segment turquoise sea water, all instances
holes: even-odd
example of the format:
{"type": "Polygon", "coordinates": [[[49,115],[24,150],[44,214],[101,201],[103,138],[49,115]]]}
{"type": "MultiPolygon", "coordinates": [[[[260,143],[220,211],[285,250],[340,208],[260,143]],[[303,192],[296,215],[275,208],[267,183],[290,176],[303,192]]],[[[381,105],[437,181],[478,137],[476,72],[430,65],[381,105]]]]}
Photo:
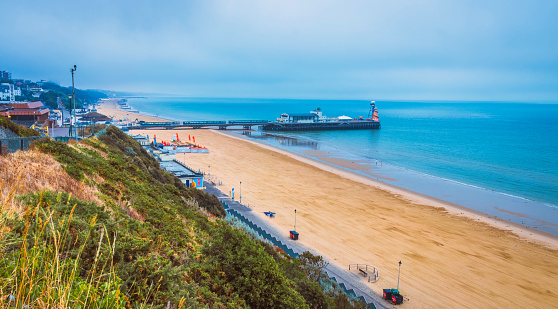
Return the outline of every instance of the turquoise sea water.
{"type": "MultiPolygon", "coordinates": [[[[478,210],[519,223],[527,224],[552,233],[558,234],[558,154],[558,104],[535,104],[480,102],[418,102],[376,101],[382,127],[378,130],[328,131],[274,133],[272,137],[256,133],[251,136],[260,141],[311,157],[306,150],[310,149],[326,151],[333,157],[355,160],[375,168],[381,166],[373,176],[386,182],[478,210]]],[[[129,104],[143,112],[175,120],[239,120],[243,119],[272,120],[284,112],[307,112],[320,106],[325,115],[331,117],[346,115],[353,117],[368,115],[369,101],[345,100],[212,99],[154,97],[143,99],[130,99],[129,104]]]]}

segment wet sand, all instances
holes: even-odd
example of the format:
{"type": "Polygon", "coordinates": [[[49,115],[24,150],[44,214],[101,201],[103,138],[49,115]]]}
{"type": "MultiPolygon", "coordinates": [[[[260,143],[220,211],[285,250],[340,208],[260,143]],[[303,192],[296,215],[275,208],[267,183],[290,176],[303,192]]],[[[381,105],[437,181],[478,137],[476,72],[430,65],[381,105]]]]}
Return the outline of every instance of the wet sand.
{"type": "MultiPolygon", "coordinates": [[[[294,209],[297,209],[297,230],[300,234],[300,241],[324,255],[330,262],[345,267],[354,263],[364,263],[378,267],[380,276],[378,282],[368,284],[375,291],[381,294],[381,289],[397,287],[398,262],[402,260],[400,290],[408,300],[400,307],[417,308],[517,308],[553,308],[558,302],[557,286],[558,264],[558,242],[555,236],[539,232],[451,204],[390,185],[326,164],[271,147],[209,130],[135,130],[133,134],[157,134],[158,139],[169,140],[176,131],[181,137],[194,134],[197,142],[209,148],[209,154],[178,154],[177,159],[196,169],[210,173],[212,178],[222,182],[221,190],[228,192],[234,187],[237,197],[242,192],[242,201],[264,218],[263,211],[277,212],[275,219],[265,219],[285,233],[292,229],[294,222],[294,209]]],[[[355,164],[359,162],[337,162],[355,164]]]]}

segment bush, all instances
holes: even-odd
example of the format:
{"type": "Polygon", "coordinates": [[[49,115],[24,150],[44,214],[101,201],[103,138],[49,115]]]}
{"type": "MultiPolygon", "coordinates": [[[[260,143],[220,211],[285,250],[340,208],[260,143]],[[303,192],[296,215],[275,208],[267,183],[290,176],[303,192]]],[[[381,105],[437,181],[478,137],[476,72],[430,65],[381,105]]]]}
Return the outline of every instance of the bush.
{"type": "Polygon", "coordinates": [[[21,137],[25,137],[40,136],[39,132],[35,130],[19,125],[14,122],[13,122],[8,118],[4,116],[0,116],[0,127],[2,127],[10,130],[16,134],[21,137]]]}
{"type": "Polygon", "coordinates": [[[224,226],[214,235],[213,242],[202,251],[207,257],[207,263],[218,264],[237,290],[240,296],[246,301],[247,305],[253,308],[308,308],[304,300],[294,289],[294,284],[285,277],[272,257],[265,253],[263,247],[243,233],[228,226],[224,226]]]}

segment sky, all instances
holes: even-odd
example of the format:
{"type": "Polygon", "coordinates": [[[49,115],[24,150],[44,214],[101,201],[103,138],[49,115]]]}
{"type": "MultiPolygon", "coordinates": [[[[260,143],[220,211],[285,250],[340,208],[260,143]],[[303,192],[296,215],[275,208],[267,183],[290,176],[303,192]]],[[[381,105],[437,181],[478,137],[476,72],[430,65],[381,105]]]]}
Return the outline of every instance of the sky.
{"type": "Polygon", "coordinates": [[[71,85],[71,68],[77,64],[75,79],[77,88],[153,93],[198,97],[282,98],[316,99],[525,101],[529,102],[558,101],[558,1],[495,1],[491,0],[436,1],[432,0],[410,1],[256,0],[252,1],[178,0],[56,0],[52,1],[0,0],[0,9],[3,28],[0,32],[0,70],[9,70],[14,78],[53,81],[65,86],[71,85]]]}

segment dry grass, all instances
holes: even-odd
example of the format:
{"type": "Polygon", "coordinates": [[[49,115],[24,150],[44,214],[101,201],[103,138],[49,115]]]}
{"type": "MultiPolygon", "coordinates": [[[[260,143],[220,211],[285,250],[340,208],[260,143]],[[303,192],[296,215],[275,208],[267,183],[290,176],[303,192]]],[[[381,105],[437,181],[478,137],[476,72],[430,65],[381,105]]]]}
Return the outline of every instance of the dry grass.
{"type": "Polygon", "coordinates": [[[10,212],[14,212],[21,214],[26,210],[21,201],[14,199],[7,199],[11,191],[13,195],[18,195],[45,190],[72,192],[75,197],[84,200],[94,202],[101,206],[102,203],[98,196],[98,190],[95,188],[72,178],[65,172],[58,162],[54,160],[52,156],[34,150],[18,151],[12,154],[0,156],[0,205],[3,205],[6,200],[8,202],[4,210],[10,212]]]}

